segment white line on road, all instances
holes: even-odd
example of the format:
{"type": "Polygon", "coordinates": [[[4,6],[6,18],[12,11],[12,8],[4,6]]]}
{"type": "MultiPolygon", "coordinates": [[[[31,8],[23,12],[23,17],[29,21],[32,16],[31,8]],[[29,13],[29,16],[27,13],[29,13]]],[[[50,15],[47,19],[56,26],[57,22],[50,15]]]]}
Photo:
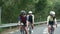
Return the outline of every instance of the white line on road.
{"type": "Polygon", "coordinates": [[[12,34],[19,31],[20,30],[17,30],[9,32],[11,34],[12,34]]]}
{"type": "Polygon", "coordinates": [[[43,32],[43,34],[47,34],[47,29],[49,28],[45,28],[43,32]]]}
{"type": "Polygon", "coordinates": [[[15,32],[18,32],[20,30],[15,30],[15,32]]]}
{"type": "Polygon", "coordinates": [[[14,31],[10,31],[12,32],[8,32],[12,34],[13,32],[14,34],[14,31]]]}

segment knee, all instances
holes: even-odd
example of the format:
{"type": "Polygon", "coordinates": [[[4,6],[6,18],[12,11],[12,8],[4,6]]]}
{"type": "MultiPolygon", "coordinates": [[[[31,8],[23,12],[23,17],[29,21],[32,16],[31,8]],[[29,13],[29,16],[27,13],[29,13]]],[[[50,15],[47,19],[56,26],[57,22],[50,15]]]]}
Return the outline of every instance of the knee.
{"type": "Polygon", "coordinates": [[[28,30],[26,26],[25,28],[26,32],[28,30]]]}
{"type": "Polygon", "coordinates": [[[52,27],[48,26],[48,30],[52,27]]]}
{"type": "Polygon", "coordinates": [[[53,26],[54,29],[56,29],[56,26],[53,26]]]}

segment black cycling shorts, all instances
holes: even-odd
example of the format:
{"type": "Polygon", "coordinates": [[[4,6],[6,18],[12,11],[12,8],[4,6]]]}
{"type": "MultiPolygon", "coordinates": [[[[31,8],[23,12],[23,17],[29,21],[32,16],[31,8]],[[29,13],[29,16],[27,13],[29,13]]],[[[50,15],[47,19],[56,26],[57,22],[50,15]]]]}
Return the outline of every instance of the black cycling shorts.
{"type": "Polygon", "coordinates": [[[30,21],[28,21],[32,24],[34,22],[30,21]]]}
{"type": "Polygon", "coordinates": [[[49,21],[49,25],[54,25],[55,24],[54,21],[49,21]]]}
{"type": "Polygon", "coordinates": [[[27,22],[20,22],[24,24],[21,26],[27,26],[26,23],[27,22]]]}

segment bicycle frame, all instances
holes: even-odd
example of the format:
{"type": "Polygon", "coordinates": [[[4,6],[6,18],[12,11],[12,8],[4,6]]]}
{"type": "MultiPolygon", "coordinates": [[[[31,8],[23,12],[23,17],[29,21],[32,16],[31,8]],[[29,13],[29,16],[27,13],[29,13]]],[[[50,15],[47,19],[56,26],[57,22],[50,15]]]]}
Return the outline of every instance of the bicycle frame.
{"type": "Polygon", "coordinates": [[[25,28],[24,30],[25,26],[23,25],[21,25],[22,27],[21,31],[20,29],[21,34],[25,34],[25,28]]]}
{"type": "Polygon", "coordinates": [[[51,25],[50,34],[54,34],[54,30],[53,25],[51,25]]]}
{"type": "Polygon", "coordinates": [[[29,34],[31,34],[32,26],[32,24],[30,24],[29,27],[29,34]]]}

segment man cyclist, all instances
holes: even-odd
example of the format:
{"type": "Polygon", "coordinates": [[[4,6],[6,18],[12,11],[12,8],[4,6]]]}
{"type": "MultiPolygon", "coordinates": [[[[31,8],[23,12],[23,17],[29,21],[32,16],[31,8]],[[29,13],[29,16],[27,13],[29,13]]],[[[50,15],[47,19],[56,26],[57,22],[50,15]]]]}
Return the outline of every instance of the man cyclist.
{"type": "Polygon", "coordinates": [[[33,33],[34,23],[34,14],[33,16],[32,11],[29,11],[29,15],[27,15],[27,19],[30,25],[31,23],[32,26],[32,31],[33,33]]]}
{"type": "Polygon", "coordinates": [[[22,10],[18,18],[19,19],[19,23],[20,31],[22,31],[23,27],[26,33],[27,34],[28,34],[28,30],[27,29],[28,25],[27,20],[26,12],[23,10],[22,10]]]}
{"type": "Polygon", "coordinates": [[[55,12],[54,11],[50,11],[50,14],[47,18],[47,22],[48,30],[48,34],[50,33],[51,25],[53,25],[54,31],[57,26],[57,23],[55,15],[55,12]]]}

